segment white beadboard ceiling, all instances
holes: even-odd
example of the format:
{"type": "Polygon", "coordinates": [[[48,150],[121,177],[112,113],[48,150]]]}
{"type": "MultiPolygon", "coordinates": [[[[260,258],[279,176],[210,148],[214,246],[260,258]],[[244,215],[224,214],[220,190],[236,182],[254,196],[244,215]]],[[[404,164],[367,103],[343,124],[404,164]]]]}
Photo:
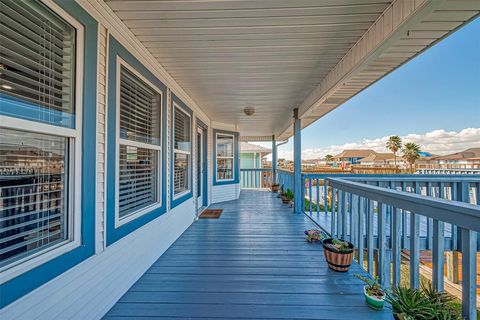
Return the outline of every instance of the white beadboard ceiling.
{"type": "Polygon", "coordinates": [[[140,1],[122,0],[106,0],[107,4],[179,84],[209,115],[213,121],[237,125],[243,136],[270,136],[274,134],[284,139],[292,134],[291,122],[294,108],[299,108],[305,126],[311,123],[447,34],[479,13],[480,0],[434,0],[435,4],[426,4],[425,0],[182,0],[175,1],[159,0],[140,1]],[[356,43],[367,34],[376,21],[382,23],[382,29],[376,32],[377,38],[382,35],[380,41],[373,40],[374,46],[364,49],[365,58],[352,60],[345,75],[333,73],[356,43]],[[390,39],[391,35],[412,20],[408,30],[399,30],[407,35],[390,39]],[[253,116],[246,116],[242,110],[246,107],[253,107],[257,110],[253,116]],[[325,91],[325,82],[334,80],[337,75],[342,76],[325,91]],[[395,15],[398,10],[401,19],[395,25],[395,15]],[[333,87],[339,81],[343,82],[341,87],[333,87]],[[385,28],[392,24],[390,35],[385,28]],[[368,60],[371,52],[377,54],[368,60]]]}

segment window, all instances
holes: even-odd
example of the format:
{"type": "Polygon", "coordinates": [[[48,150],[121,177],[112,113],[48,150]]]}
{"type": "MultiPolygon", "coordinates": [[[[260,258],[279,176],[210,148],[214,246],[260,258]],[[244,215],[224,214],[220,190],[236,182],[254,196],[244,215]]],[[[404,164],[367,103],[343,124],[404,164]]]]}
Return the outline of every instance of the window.
{"type": "Polygon", "coordinates": [[[173,179],[174,183],[174,196],[190,191],[190,175],[191,143],[191,117],[178,106],[174,105],[174,122],[173,126],[174,146],[173,158],[174,162],[174,175],[173,179]]]}
{"type": "MultiPolygon", "coordinates": [[[[80,129],[81,109],[76,99],[82,91],[80,80],[75,87],[76,79],[82,79],[81,70],[77,64],[77,32],[82,30],[80,25],[73,21],[68,22],[39,1],[4,1],[0,7],[2,18],[0,49],[1,53],[0,68],[0,271],[5,270],[67,243],[79,244],[79,215],[73,215],[80,202],[74,191],[80,186],[80,162],[81,156],[80,129]]],[[[38,259],[28,265],[39,265],[38,259]]]]}
{"type": "Polygon", "coordinates": [[[160,202],[160,182],[159,173],[161,146],[161,96],[160,92],[121,62],[120,67],[120,87],[117,91],[119,95],[119,157],[118,192],[118,214],[119,220],[134,216],[147,208],[160,202]]]}
{"type": "Polygon", "coordinates": [[[217,177],[217,181],[224,180],[234,180],[234,138],[232,135],[224,134],[216,134],[216,155],[217,177]]]}
{"type": "Polygon", "coordinates": [[[75,47],[76,33],[74,28],[38,1],[2,1],[0,8],[2,15],[1,39],[0,82],[0,109],[3,114],[23,117],[21,118],[72,128],[75,124],[74,84],[75,62],[75,47]]]}

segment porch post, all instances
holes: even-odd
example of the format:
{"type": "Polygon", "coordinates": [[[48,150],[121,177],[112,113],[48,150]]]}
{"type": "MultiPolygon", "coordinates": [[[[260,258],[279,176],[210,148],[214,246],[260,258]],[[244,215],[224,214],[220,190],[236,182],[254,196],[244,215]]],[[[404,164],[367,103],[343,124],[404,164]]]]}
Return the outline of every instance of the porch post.
{"type": "Polygon", "coordinates": [[[276,183],[277,181],[277,148],[276,144],[275,135],[272,135],[272,185],[276,183]]]}
{"type": "Polygon", "coordinates": [[[303,185],[301,173],[301,121],[298,116],[298,111],[297,107],[294,111],[294,213],[302,213],[303,199],[302,200],[303,189],[303,185]]]}

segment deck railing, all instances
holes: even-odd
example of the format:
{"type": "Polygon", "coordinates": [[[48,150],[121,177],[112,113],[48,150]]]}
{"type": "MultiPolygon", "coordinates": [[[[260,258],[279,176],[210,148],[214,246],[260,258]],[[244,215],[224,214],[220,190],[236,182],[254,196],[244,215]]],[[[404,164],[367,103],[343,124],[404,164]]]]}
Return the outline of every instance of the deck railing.
{"type": "Polygon", "coordinates": [[[442,175],[451,174],[464,174],[462,175],[469,174],[480,174],[480,168],[469,168],[471,169],[466,168],[462,169],[458,168],[443,168],[445,169],[439,168],[421,168],[416,171],[416,172],[420,174],[444,174],[442,175]]]}
{"type": "Polygon", "coordinates": [[[358,261],[364,262],[364,250],[366,250],[367,272],[374,274],[374,252],[378,251],[377,264],[377,274],[385,287],[400,284],[400,258],[402,249],[409,250],[410,270],[410,286],[418,287],[419,281],[420,249],[432,250],[432,283],[437,290],[444,290],[444,250],[458,250],[462,252],[462,312],[465,318],[472,319],[476,318],[476,254],[479,240],[476,233],[480,231],[480,176],[464,175],[379,175],[375,176],[349,175],[330,175],[302,174],[305,203],[305,212],[311,216],[323,216],[320,220],[325,223],[321,226],[333,236],[347,240],[354,244],[358,253],[358,261]],[[390,266],[394,268],[390,280],[390,266]]]}
{"type": "Polygon", "coordinates": [[[272,168],[248,168],[250,169],[240,168],[240,184],[242,189],[261,189],[270,188],[272,183],[272,168]]]}

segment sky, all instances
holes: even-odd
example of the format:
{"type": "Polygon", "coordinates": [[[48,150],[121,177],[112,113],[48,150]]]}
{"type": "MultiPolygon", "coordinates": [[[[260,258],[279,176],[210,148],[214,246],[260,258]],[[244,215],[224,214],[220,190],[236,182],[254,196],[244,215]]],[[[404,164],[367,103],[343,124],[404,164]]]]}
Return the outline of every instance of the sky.
{"type": "MultiPolygon", "coordinates": [[[[420,144],[422,150],[437,154],[445,154],[462,150],[471,147],[480,147],[480,18],[478,18],[377,82],[302,131],[302,159],[317,158],[336,153],[348,148],[370,148],[380,152],[387,152],[384,146],[389,135],[400,135],[405,142],[415,142],[420,144]]],[[[288,144],[279,147],[279,158],[293,159],[293,137],[288,144]]]]}

